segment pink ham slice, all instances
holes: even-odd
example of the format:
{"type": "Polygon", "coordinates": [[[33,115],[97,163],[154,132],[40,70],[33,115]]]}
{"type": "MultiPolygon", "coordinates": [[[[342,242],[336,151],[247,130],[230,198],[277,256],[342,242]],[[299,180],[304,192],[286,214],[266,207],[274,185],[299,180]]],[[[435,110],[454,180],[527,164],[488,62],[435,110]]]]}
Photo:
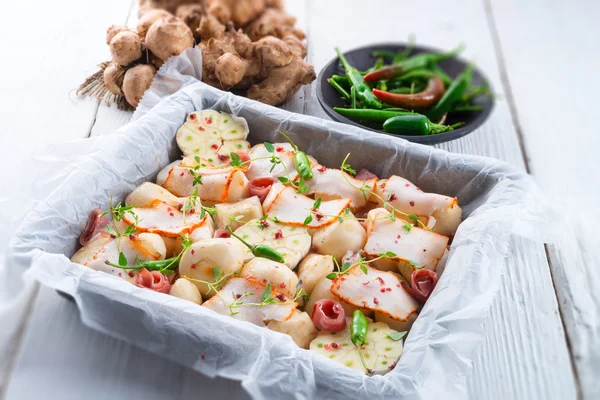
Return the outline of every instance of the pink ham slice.
{"type": "Polygon", "coordinates": [[[106,230],[106,225],[110,223],[110,219],[106,216],[102,216],[102,209],[96,208],[91,212],[89,216],[85,227],[79,239],[80,244],[83,246],[87,245],[92,239],[95,235],[106,230]]]}
{"type": "Polygon", "coordinates": [[[421,304],[425,304],[425,303],[433,291],[438,281],[438,276],[436,272],[426,269],[421,269],[413,271],[411,278],[411,284],[410,288],[406,282],[402,282],[402,285],[411,296],[421,304]]]}
{"type": "Polygon", "coordinates": [[[359,172],[354,178],[358,180],[364,180],[362,181],[369,180],[378,179],[377,175],[376,175],[368,170],[366,169],[361,169],[359,172]]]}
{"type": "Polygon", "coordinates": [[[323,299],[316,302],[313,308],[312,315],[312,320],[316,328],[323,331],[335,332],[339,332],[344,330],[346,326],[346,317],[344,309],[338,301],[331,299],[323,299]]]}
{"type": "Polygon", "coordinates": [[[271,177],[261,177],[252,179],[249,183],[249,192],[250,196],[257,196],[261,203],[265,200],[270,190],[274,182],[275,184],[275,179],[271,177]]]}
{"type": "Polygon", "coordinates": [[[135,281],[136,286],[149,289],[158,292],[168,294],[170,289],[170,285],[168,277],[158,271],[148,271],[145,267],[136,274],[135,281]]]}

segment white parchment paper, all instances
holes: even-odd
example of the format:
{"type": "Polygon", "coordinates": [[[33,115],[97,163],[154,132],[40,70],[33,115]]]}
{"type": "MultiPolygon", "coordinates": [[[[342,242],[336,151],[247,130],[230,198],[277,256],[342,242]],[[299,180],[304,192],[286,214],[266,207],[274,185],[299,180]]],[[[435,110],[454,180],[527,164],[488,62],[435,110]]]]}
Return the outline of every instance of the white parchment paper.
{"type": "Polygon", "coordinates": [[[11,244],[7,261],[14,289],[30,278],[73,296],[86,325],[172,359],[210,376],[220,375],[241,381],[246,390],[256,398],[365,398],[452,398],[464,395],[466,377],[483,335],[483,324],[498,290],[511,235],[518,235],[539,241],[548,240],[549,209],[527,176],[498,161],[486,158],[454,154],[322,119],[291,113],[211,88],[199,81],[199,50],[193,49],[168,62],[160,71],[131,123],[111,135],[69,143],[55,148],[53,159],[64,165],[50,179],[54,187],[52,193],[28,215],[11,244]],[[68,258],[77,250],[77,241],[90,211],[96,207],[107,209],[110,195],[119,201],[144,181],[153,180],[162,167],[179,157],[174,135],[188,113],[207,108],[221,110],[248,119],[251,143],[282,140],[274,131],[280,129],[288,133],[295,143],[328,167],[338,167],[347,153],[351,153],[350,162],[355,169],[368,168],[380,176],[401,175],[425,190],[458,197],[465,218],[456,235],[445,271],[406,340],[404,353],[395,369],[386,375],[369,377],[309,351],[298,348],[288,336],[220,315],[192,303],[137,287],[115,277],[71,263],[68,258]]]}

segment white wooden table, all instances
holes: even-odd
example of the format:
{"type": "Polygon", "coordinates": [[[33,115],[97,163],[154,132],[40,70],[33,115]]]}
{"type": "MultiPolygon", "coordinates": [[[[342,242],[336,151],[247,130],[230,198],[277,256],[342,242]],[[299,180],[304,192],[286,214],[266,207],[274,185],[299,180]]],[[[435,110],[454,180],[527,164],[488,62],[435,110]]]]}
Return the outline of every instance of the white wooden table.
{"type": "MultiPolygon", "coordinates": [[[[468,137],[439,146],[449,151],[496,157],[530,173],[568,219],[556,222],[563,239],[547,247],[519,239],[512,242],[502,286],[485,324],[486,337],[468,378],[470,399],[549,399],[598,398],[600,394],[600,278],[596,229],[600,222],[598,205],[600,171],[594,160],[600,141],[596,126],[599,60],[598,50],[600,2],[545,0],[504,0],[426,1],[288,0],[288,7],[308,34],[309,60],[319,71],[334,54],[334,45],[347,49],[378,41],[403,41],[414,32],[418,43],[449,49],[461,41],[467,43],[466,57],[474,59],[490,79],[499,98],[488,122],[468,137]]],[[[74,97],[74,88],[109,55],[103,36],[107,25],[136,21],[135,0],[110,0],[87,2],[64,0],[56,2],[8,2],[0,29],[5,57],[0,65],[0,114],[2,123],[0,205],[11,207],[12,219],[1,222],[0,251],[4,250],[20,215],[32,205],[26,200],[38,171],[28,160],[49,145],[73,139],[106,134],[126,123],[131,115],[91,100],[74,97]],[[27,14],[27,25],[19,21],[27,14]]],[[[213,380],[120,341],[84,328],[74,305],[48,289],[34,287],[0,327],[0,399],[87,399],[247,398],[238,383],[222,379],[213,380]]],[[[314,86],[303,89],[285,108],[326,118],[316,100],[314,86]]]]}

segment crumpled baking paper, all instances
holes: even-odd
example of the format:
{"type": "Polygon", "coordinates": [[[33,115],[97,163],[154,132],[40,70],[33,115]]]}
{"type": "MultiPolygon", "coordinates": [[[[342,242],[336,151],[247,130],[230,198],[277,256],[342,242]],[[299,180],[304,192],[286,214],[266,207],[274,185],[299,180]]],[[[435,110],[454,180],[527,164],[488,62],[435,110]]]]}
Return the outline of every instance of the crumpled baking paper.
{"type": "Polygon", "coordinates": [[[466,390],[465,379],[483,337],[483,324],[498,290],[511,235],[519,235],[537,241],[547,240],[549,209],[527,175],[516,171],[504,163],[487,158],[454,154],[346,125],[285,111],[217,90],[197,81],[200,56],[198,50],[188,50],[181,56],[173,59],[163,66],[131,122],[111,135],[74,142],[58,147],[54,159],[62,159],[64,167],[53,175],[54,191],[28,215],[11,243],[7,263],[13,277],[33,279],[74,297],[85,325],[169,358],[210,376],[218,375],[241,381],[244,388],[255,398],[325,398],[330,399],[365,398],[451,398],[464,396],[466,390]],[[137,287],[117,278],[70,262],[88,215],[94,207],[107,209],[110,196],[120,201],[141,183],[154,180],[160,170],[179,156],[174,136],[189,112],[208,108],[220,110],[248,119],[251,143],[282,140],[274,130],[285,130],[299,147],[328,167],[338,167],[347,153],[352,153],[349,161],[355,169],[368,168],[382,178],[395,174],[407,178],[425,190],[458,197],[465,218],[456,235],[445,271],[407,338],[404,353],[395,368],[386,375],[369,377],[310,351],[298,348],[288,336],[224,316],[180,299],[137,287]]]}

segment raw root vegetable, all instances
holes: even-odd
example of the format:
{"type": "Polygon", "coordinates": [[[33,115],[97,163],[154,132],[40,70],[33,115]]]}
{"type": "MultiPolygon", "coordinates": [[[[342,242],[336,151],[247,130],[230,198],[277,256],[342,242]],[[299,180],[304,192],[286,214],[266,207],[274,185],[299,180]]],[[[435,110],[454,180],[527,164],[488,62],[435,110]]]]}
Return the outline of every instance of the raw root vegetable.
{"type": "Polygon", "coordinates": [[[283,38],[289,34],[295,35],[301,40],[305,38],[305,34],[301,30],[293,28],[296,22],[296,18],[288,14],[284,11],[273,8],[269,8],[259,17],[246,26],[244,30],[253,41],[256,41],[264,37],[270,36],[274,36],[278,38],[283,38]]]}
{"type": "Polygon", "coordinates": [[[109,44],[113,62],[122,66],[127,66],[142,57],[142,45],[141,40],[137,33],[127,30],[123,30],[116,34],[111,40],[109,44]]]}
{"type": "Polygon", "coordinates": [[[194,303],[200,305],[202,304],[202,298],[200,293],[197,287],[187,279],[179,278],[181,279],[177,279],[170,289],[169,294],[176,297],[193,302],[194,303]]]}
{"type": "Polygon", "coordinates": [[[114,63],[111,63],[104,71],[103,78],[107,89],[112,93],[116,95],[123,95],[121,88],[122,87],[125,73],[125,70],[121,67],[114,63]]]}
{"type": "Polygon", "coordinates": [[[292,337],[293,341],[301,348],[308,349],[311,341],[316,338],[318,332],[307,313],[295,310],[291,317],[284,321],[272,321],[268,323],[267,328],[271,330],[286,334],[292,337]]]}
{"type": "MultiPolygon", "coordinates": [[[[385,374],[394,368],[403,350],[402,333],[393,330],[383,323],[368,323],[366,339],[365,343],[361,347],[366,365],[373,374],[385,374]]],[[[310,343],[310,350],[314,351],[328,358],[365,373],[367,372],[361,361],[358,349],[352,342],[349,328],[352,319],[348,318],[345,329],[341,332],[329,332],[323,331],[310,343]]]]}
{"type": "Polygon", "coordinates": [[[214,164],[229,163],[229,152],[242,151],[247,152],[250,147],[249,143],[245,141],[248,133],[248,127],[246,121],[242,118],[235,117],[230,114],[223,113],[212,110],[203,110],[205,111],[189,113],[185,123],[178,130],[176,136],[177,144],[185,156],[197,156],[214,164]],[[222,152],[220,148],[224,148],[222,152]]]}
{"type": "Polygon", "coordinates": [[[139,64],[127,70],[124,77],[122,88],[125,97],[128,103],[134,107],[137,107],[144,93],[150,86],[156,72],[155,68],[149,65],[139,64]]]}
{"type": "Polygon", "coordinates": [[[106,44],[109,45],[114,36],[119,33],[123,31],[127,31],[129,30],[126,26],[118,25],[112,25],[107,29],[106,36],[106,44]]]}
{"type": "Polygon", "coordinates": [[[155,55],[162,60],[166,60],[172,56],[180,55],[186,48],[194,47],[195,42],[191,29],[182,21],[175,17],[170,17],[158,20],[150,26],[145,38],[145,43],[148,49],[155,55]]]}
{"type": "Polygon", "coordinates": [[[221,23],[225,24],[231,20],[236,26],[244,26],[264,12],[266,5],[264,0],[206,0],[207,13],[216,17],[221,23]]]}
{"type": "Polygon", "coordinates": [[[149,29],[155,22],[159,20],[164,18],[168,18],[173,16],[172,14],[164,10],[160,9],[156,9],[148,12],[141,16],[137,24],[137,32],[141,39],[144,40],[149,29]]]}
{"type": "Polygon", "coordinates": [[[197,42],[201,40],[200,34],[198,31],[204,13],[202,5],[198,4],[183,4],[177,8],[176,17],[181,19],[192,31],[197,42]]]}

